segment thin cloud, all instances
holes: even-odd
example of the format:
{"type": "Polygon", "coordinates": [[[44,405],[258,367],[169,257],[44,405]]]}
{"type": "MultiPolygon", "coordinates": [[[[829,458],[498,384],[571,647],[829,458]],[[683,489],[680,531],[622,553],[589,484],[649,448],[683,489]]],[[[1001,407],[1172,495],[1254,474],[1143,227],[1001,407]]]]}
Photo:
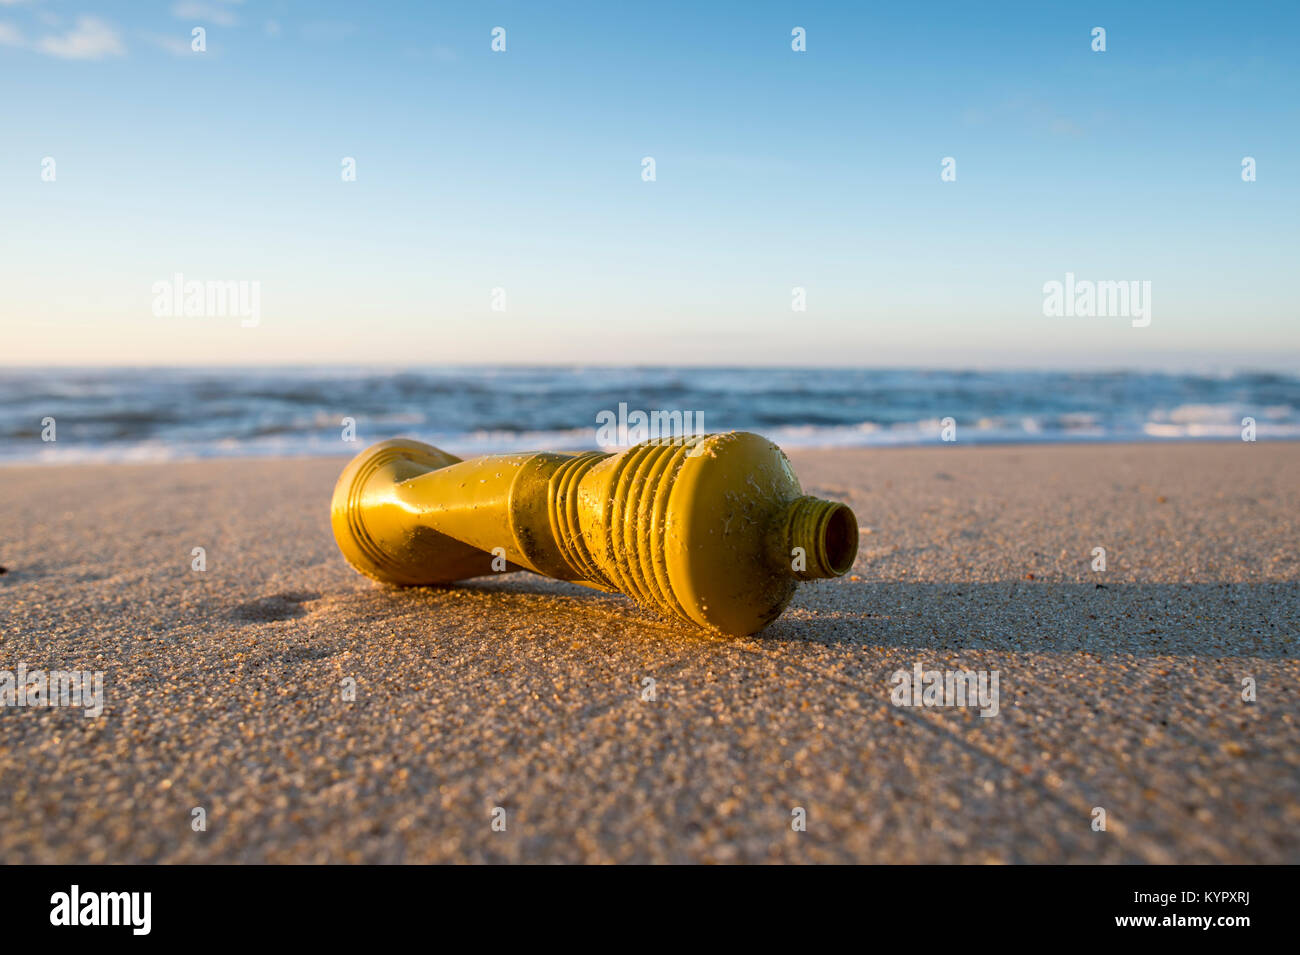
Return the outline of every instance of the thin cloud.
{"type": "MultiPolygon", "coordinates": [[[[4,23],[0,23],[0,45],[4,45],[21,47],[25,45],[25,39],[19,30],[11,25],[4,23]]],[[[6,2],[6,0],[0,0],[0,4],[6,2]]]]}
{"type": "Polygon", "coordinates": [[[198,0],[183,0],[173,5],[171,9],[173,16],[180,19],[197,20],[206,21],[221,26],[235,26],[238,22],[237,17],[222,5],[205,3],[198,0]]]}
{"type": "Polygon", "coordinates": [[[1009,99],[993,107],[970,107],[963,111],[961,118],[964,124],[971,127],[980,127],[992,125],[1015,125],[1030,128],[1040,132],[1046,131],[1054,135],[1072,138],[1084,136],[1086,131],[1083,126],[1058,112],[1052,104],[1037,97],[1021,95],[1009,99]]]}
{"type": "Polygon", "coordinates": [[[126,50],[117,31],[109,24],[95,17],[83,16],[77,18],[71,30],[61,34],[51,34],[42,38],[33,49],[48,55],[64,59],[98,60],[108,56],[120,56],[125,54],[126,50]]]}
{"type": "Polygon", "coordinates": [[[152,45],[177,56],[184,56],[193,53],[191,38],[158,34],[144,34],[144,39],[152,45]]]}

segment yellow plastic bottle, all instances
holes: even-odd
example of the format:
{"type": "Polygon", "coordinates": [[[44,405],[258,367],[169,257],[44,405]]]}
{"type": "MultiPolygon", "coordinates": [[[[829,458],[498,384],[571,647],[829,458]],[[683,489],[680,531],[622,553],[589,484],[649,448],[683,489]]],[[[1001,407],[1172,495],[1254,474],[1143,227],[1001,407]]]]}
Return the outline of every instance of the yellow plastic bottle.
{"type": "Polygon", "coordinates": [[[332,499],[332,527],[341,551],[356,570],[378,580],[401,585],[443,584],[506,569],[520,569],[627,595],[646,609],[729,635],[759,632],[781,614],[800,581],[841,576],[852,566],[858,550],[858,528],[853,512],[845,505],[804,495],[783,451],[758,434],[734,432],[685,439],[650,441],[613,455],[596,452],[498,454],[465,461],[418,441],[383,441],[360,454],[343,470],[332,499]]]}

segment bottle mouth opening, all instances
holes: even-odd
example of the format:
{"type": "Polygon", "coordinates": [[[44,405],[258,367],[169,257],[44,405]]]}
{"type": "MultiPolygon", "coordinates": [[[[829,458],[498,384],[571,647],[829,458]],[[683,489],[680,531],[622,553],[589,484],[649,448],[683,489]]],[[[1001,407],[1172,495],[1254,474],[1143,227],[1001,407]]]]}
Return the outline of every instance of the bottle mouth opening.
{"type": "Polygon", "coordinates": [[[859,533],[855,515],[846,505],[836,504],[825,521],[822,536],[822,545],[826,558],[826,565],[836,577],[847,573],[855,561],[858,549],[859,533]]]}
{"type": "Polygon", "coordinates": [[[859,537],[857,522],[852,510],[845,505],[804,495],[791,503],[785,512],[786,552],[794,557],[791,566],[794,577],[807,580],[842,576],[851,568],[857,557],[859,537]]]}

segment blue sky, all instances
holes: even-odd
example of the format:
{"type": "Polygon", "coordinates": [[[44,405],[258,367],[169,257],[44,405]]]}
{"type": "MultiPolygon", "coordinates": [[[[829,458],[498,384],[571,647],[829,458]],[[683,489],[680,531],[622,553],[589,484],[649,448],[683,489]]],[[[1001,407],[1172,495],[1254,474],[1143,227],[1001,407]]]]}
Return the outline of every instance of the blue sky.
{"type": "Polygon", "coordinates": [[[567,4],[0,0],[0,277],[0,362],[31,364],[389,363],[464,362],[1054,366],[1197,366],[1216,363],[1294,367],[1300,354],[1299,13],[1296,4],[727,4],[567,4]],[[1086,280],[1151,281],[1151,325],[1137,329],[1124,317],[1044,317],[1043,285],[1069,273],[1086,280]],[[261,311],[255,328],[227,316],[155,316],[152,285],[180,272],[187,280],[259,282],[261,311]],[[956,159],[956,181],[940,181],[942,158],[956,159]],[[1257,160],[1257,181],[1241,181],[1244,156],[1257,160]],[[356,158],[356,181],[341,180],[342,157],[356,158]],[[791,50],[793,27],[805,28],[807,51],[791,50]],[[792,311],[792,288],[805,288],[807,311],[792,311]],[[192,28],[206,30],[206,52],[191,50],[192,28]],[[1093,27],[1106,28],[1106,52],[1092,50],[1093,27]],[[506,51],[490,49],[495,26],[506,28],[506,51]],[[645,156],[655,158],[655,182],[641,178],[645,156]],[[45,157],[55,159],[55,181],[41,180],[45,157]],[[505,290],[505,312],[490,308],[496,288],[505,290]]]}

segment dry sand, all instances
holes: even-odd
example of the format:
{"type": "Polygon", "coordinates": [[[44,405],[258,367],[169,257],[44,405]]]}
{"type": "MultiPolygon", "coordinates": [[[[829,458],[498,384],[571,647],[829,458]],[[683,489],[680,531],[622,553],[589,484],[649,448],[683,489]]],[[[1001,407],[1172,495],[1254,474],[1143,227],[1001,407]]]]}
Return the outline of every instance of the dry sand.
{"type": "Polygon", "coordinates": [[[0,708],[0,858],[7,862],[242,862],[439,861],[1300,862],[1300,667],[1296,660],[1300,444],[905,449],[792,453],[806,491],[850,502],[865,530],[853,578],[805,585],[787,614],[760,637],[728,640],[646,616],[624,599],[517,573],[446,590],[385,591],[349,570],[334,547],[326,517],[331,488],[344,459],[197,462],[162,466],[8,467],[0,477],[0,665],[106,671],[106,714],[94,720],[68,709],[0,708]],[[896,708],[889,675],[920,662],[926,668],[999,670],[1001,712],[985,720],[968,708],[896,708]],[[791,830],[792,808],[807,809],[807,832],[791,830]],[[1095,546],[1107,548],[1108,570],[1090,570],[1095,546]],[[206,548],[207,571],[192,571],[192,548],[206,548]],[[1092,830],[1093,806],[1107,810],[1107,831],[1092,830]],[[1242,702],[1244,677],[1257,681],[1257,702],[1242,702]],[[341,700],[344,678],[357,680],[356,703],[341,700]],[[192,830],[193,808],[205,808],[207,831],[192,830]],[[506,831],[491,828],[495,806],[506,808],[506,831]],[[641,699],[645,677],[656,680],[656,701],[641,699]]]}

